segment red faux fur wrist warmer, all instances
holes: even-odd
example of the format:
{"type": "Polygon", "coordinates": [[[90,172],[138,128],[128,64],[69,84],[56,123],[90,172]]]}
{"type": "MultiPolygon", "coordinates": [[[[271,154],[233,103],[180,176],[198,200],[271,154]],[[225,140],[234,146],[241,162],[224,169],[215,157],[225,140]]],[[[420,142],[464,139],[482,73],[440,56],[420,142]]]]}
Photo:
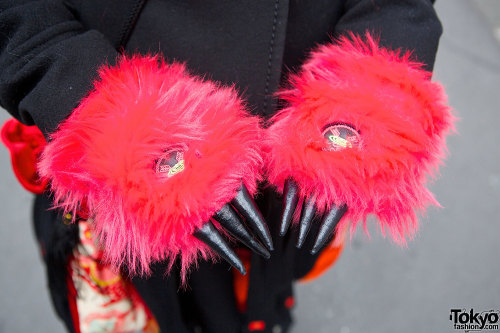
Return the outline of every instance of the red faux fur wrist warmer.
{"type": "Polygon", "coordinates": [[[316,202],[321,213],[331,205],[347,204],[348,212],[337,228],[342,229],[351,224],[351,231],[355,228],[358,221],[366,221],[368,214],[374,214],[380,222],[383,232],[387,227],[396,241],[405,243],[405,237],[413,235],[417,227],[416,211],[421,212],[430,204],[439,205],[426,187],[426,177],[434,175],[446,152],[445,137],[453,128],[454,117],[450,112],[442,86],[430,80],[430,73],[421,69],[419,64],[410,61],[408,53],[404,55],[379,47],[374,39],[367,35],[364,41],[359,37],[343,38],[336,43],[318,48],[304,65],[300,73],[290,79],[291,87],[280,94],[289,105],[272,119],[273,124],[267,131],[267,171],[269,182],[281,190],[286,179],[293,178],[298,185],[302,197],[316,196],[316,202]]]}
{"type": "Polygon", "coordinates": [[[242,183],[247,186],[251,194],[255,192],[262,162],[261,151],[262,136],[258,117],[249,116],[234,90],[189,75],[182,64],[169,65],[154,57],[122,58],[117,67],[100,69],[100,79],[90,94],[52,136],[39,165],[41,174],[50,179],[56,204],[67,211],[76,211],[82,202],[86,203],[108,260],[115,265],[126,264],[131,272],[148,273],[150,262],[166,259],[172,264],[177,256],[181,257],[183,271],[201,255],[206,258],[210,253],[207,246],[192,236],[193,231],[209,220],[213,214],[234,197],[242,183]]]}

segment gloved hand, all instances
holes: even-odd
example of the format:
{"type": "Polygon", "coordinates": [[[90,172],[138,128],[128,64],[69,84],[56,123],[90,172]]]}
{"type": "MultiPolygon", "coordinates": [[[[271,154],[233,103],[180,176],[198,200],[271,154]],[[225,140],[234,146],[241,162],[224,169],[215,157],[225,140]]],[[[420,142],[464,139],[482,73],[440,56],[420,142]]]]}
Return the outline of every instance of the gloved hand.
{"type": "MultiPolygon", "coordinates": [[[[239,240],[253,251],[267,259],[271,258],[269,251],[273,251],[273,245],[271,236],[268,227],[248,190],[244,184],[238,190],[236,197],[226,204],[217,212],[212,217],[220,226],[232,236],[239,240]],[[266,249],[257,241],[253,237],[239,217],[238,213],[243,216],[247,224],[266,246],[266,249]]],[[[205,243],[244,275],[247,274],[244,265],[228,244],[224,240],[210,221],[208,221],[200,228],[194,232],[194,236],[205,243]]]]}
{"type": "Polygon", "coordinates": [[[56,204],[66,211],[75,212],[85,202],[107,259],[116,266],[125,264],[130,272],[148,273],[150,262],[168,259],[171,266],[177,257],[181,258],[183,279],[188,268],[201,256],[206,259],[211,256],[208,246],[245,275],[245,267],[220,233],[233,235],[254,251],[268,258],[272,242],[267,226],[252,199],[260,179],[262,159],[261,152],[262,133],[258,117],[248,115],[235,91],[189,75],[182,64],[167,65],[155,57],[122,58],[115,67],[102,69],[94,89],[82,102],[52,136],[51,141],[45,149],[39,167],[41,174],[50,180],[56,204]],[[247,225],[256,233],[267,249],[254,239],[247,225]]]}
{"type": "Polygon", "coordinates": [[[297,246],[304,244],[313,216],[323,217],[312,252],[318,252],[336,230],[340,231],[350,225],[352,232],[359,221],[365,221],[369,213],[378,217],[383,233],[386,227],[397,242],[405,242],[407,236],[412,236],[417,228],[416,211],[423,211],[429,204],[439,204],[425,186],[428,174],[433,176],[446,151],[445,137],[453,128],[454,119],[446,102],[446,97],[440,84],[430,81],[430,74],[411,61],[408,54],[402,54],[379,47],[374,39],[368,35],[364,38],[353,36],[342,38],[336,43],[323,46],[314,51],[299,73],[291,78],[289,88],[280,94],[288,105],[274,117],[266,135],[268,180],[283,196],[283,212],[281,222],[281,236],[286,233],[293,216],[298,220],[300,210],[300,229],[297,246]]]}

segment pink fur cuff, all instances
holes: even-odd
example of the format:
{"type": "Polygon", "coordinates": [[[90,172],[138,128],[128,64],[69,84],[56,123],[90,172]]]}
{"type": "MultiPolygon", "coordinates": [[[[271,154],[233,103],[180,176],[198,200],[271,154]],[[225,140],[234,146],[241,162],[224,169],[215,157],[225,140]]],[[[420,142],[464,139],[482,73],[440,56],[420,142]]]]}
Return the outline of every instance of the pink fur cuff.
{"type": "Polygon", "coordinates": [[[262,162],[261,149],[262,136],[258,117],[249,116],[235,91],[189,75],[182,64],[168,65],[156,57],[122,58],[117,67],[100,69],[100,80],[95,83],[95,88],[82,102],[52,136],[39,165],[41,174],[50,180],[56,203],[66,211],[76,211],[82,203],[86,203],[107,259],[116,265],[126,264],[131,272],[148,273],[150,262],[167,259],[172,263],[180,255],[184,272],[201,254],[204,258],[209,255],[208,247],[191,235],[198,228],[226,203],[231,200],[242,183],[254,194],[262,162]]]}
{"type": "Polygon", "coordinates": [[[337,228],[342,230],[350,223],[353,231],[358,221],[366,221],[368,214],[375,214],[384,231],[387,227],[396,242],[404,242],[407,236],[412,236],[417,228],[417,211],[422,212],[430,204],[438,204],[426,186],[427,176],[434,176],[446,152],[445,137],[453,128],[454,118],[450,111],[442,85],[430,81],[430,73],[421,69],[420,65],[409,60],[409,54],[404,55],[379,47],[374,39],[367,35],[365,41],[359,37],[343,38],[338,43],[322,46],[313,53],[298,75],[291,78],[291,87],[280,94],[289,105],[272,119],[273,124],[267,131],[267,172],[269,181],[281,191],[286,178],[293,178],[299,186],[301,197],[315,196],[320,212],[332,205],[348,204],[348,212],[337,228]]]}

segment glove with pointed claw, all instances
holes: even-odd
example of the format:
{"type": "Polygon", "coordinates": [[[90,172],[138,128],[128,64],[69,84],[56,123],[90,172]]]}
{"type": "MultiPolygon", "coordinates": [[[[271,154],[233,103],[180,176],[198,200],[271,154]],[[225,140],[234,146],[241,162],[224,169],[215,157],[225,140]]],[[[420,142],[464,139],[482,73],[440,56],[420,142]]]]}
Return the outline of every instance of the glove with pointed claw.
{"type": "Polygon", "coordinates": [[[274,117],[266,135],[268,181],[283,193],[283,211],[281,225],[281,236],[286,233],[292,220],[300,220],[298,247],[302,246],[314,217],[323,217],[312,253],[319,251],[335,231],[340,231],[350,225],[352,232],[359,221],[365,221],[370,213],[378,218],[383,232],[387,227],[394,239],[401,243],[414,234],[417,227],[416,211],[423,211],[430,204],[438,204],[426,187],[426,177],[434,174],[446,151],[445,137],[453,128],[454,118],[446,104],[446,98],[441,85],[430,81],[430,73],[421,69],[419,64],[411,62],[408,54],[404,55],[379,47],[374,39],[367,35],[365,39],[354,36],[340,39],[338,43],[322,46],[311,55],[299,74],[291,78],[291,87],[280,94],[289,105],[274,117]]]}
{"type": "Polygon", "coordinates": [[[169,65],[154,57],[123,58],[114,68],[103,68],[93,90],[58,129],[45,149],[39,168],[42,175],[50,180],[56,204],[67,211],[76,211],[81,203],[85,202],[108,260],[116,265],[125,264],[130,272],[148,273],[151,262],[168,259],[172,264],[177,256],[181,258],[183,279],[188,268],[200,255],[204,258],[211,257],[212,249],[245,274],[243,265],[219,232],[233,236],[264,257],[268,257],[272,244],[267,227],[252,199],[260,174],[262,161],[261,150],[262,134],[258,118],[248,115],[234,90],[201,80],[188,74],[182,64],[169,65]],[[255,240],[247,225],[256,233],[265,246],[255,240]]]}
{"type": "MultiPolygon", "coordinates": [[[[211,217],[226,231],[256,253],[267,259],[270,259],[270,253],[273,249],[272,239],[266,223],[265,222],[253,199],[245,185],[242,185],[234,199],[230,203],[226,204],[216,213],[211,217]],[[235,208],[237,208],[240,215],[244,217],[246,223],[265,245],[265,248],[252,236],[240,219],[238,214],[235,208]]],[[[200,228],[195,231],[194,236],[202,241],[244,275],[246,271],[243,264],[231,248],[225,241],[215,228],[213,224],[209,221],[200,228]]]]}

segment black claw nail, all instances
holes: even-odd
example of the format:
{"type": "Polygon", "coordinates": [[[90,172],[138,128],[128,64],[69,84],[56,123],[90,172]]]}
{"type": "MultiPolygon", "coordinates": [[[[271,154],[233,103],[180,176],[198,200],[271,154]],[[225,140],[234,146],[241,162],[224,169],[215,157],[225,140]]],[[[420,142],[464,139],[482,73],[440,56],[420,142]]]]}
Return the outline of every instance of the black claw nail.
{"type": "Polygon", "coordinates": [[[215,215],[214,213],[213,219],[215,220],[234,237],[236,238],[248,247],[253,251],[267,259],[270,257],[270,253],[259,243],[253,238],[241,221],[238,215],[234,209],[229,204],[225,204],[215,215]]]}
{"type": "Polygon", "coordinates": [[[301,248],[306,239],[308,233],[311,225],[312,220],[316,213],[315,197],[309,197],[304,204],[301,213],[300,225],[299,234],[297,242],[297,248],[301,248]]]}
{"type": "Polygon", "coordinates": [[[280,236],[284,236],[287,232],[292,221],[294,212],[298,202],[299,197],[298,192],[298,186],[295,181],[291,179],[287,179],[284,184],[283,199],[283,209],[280,226],[280,236]]]}
{"type": "Polygon", "coordinates": [[[239,270],[242,275],[246,275],[246,270],[242,262],[236,254],[227,243],[219,233],[216,229],[211,222],[207,222],[199,229],[193,234],[194,236],[207,245],[214,251],[218,254],[234,267],[239,270]]]}
{"type": "Polygon", "coordinates": [[[266,259],[270,259],[271,255],[269,251],[256,240],[252,238],[250,241],[250,244],[246,244],[249,248],[266,259]]]}
{"type": "Polygon", "coordinates": [[[242,185],[237,195],[231,202],[231,203],[244,218],[246,222],[267,248],[269,251],[273,251],[273,245],[271,236],[268,227],[256,205],[248,191],[245,185],[242,185]]]}
{"type": "Polygon", "coordinates": [[[325,217],[323,221],[317,236],[315,243],[311,252],[313,255],[317,253],[333,235],[335,228],[341,219],[347,211],[347,205],[344,204],[339,207],[333,206],[325,217]]]}

